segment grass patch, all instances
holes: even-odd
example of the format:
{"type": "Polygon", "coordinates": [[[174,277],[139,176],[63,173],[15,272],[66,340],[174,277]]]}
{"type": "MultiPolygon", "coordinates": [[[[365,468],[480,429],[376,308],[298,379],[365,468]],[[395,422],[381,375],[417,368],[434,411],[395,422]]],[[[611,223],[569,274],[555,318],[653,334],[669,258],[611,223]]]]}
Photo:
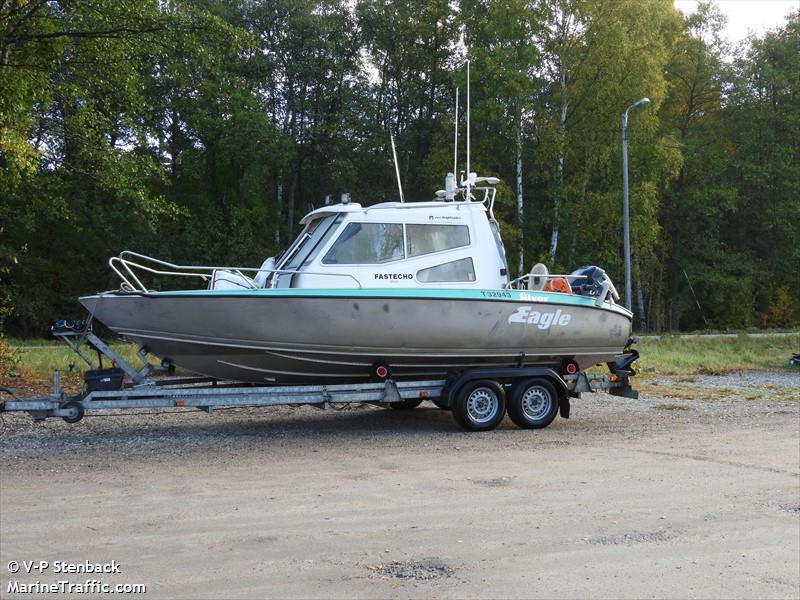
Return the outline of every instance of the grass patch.
{"type": "Polygon", "coordinates": [[[800,349],[800,333],[789,335],[758,337],[742,334],[732,337],[695,337],[663,336],[659,339],[649,338],[641,338],[636,347],[642,355],[636,364],[640,373],[646,374],[690,376],[694,374],[718,375],[749,370],[787,370],[798,369],[787,364],[792,354],[800,349]]]}
{"type": "Polygon", "coordinates": [[[662,403],[657,405],[653,408],[660,410],[679,411],[685,411],[689,410],[689,406],[677,404],[667,403],[662,403]]]}
{"type": "Polygon", "coordinates": [[[659,384],[647,379],[643,379],[635,382],[635,386],[641,393],[658,398],[672,398],[680,400],[697,400],[710,401],[737,395],[735,391],[725,388],[713,388],[694,385],[677,381],[670,383],[659,384]]]}
{"type": "Polygon", "coordinates": [[[800,389],[775,386],[765,386],[766,388],[771,389],[773,399],[791,402],[800,402],[800,389]]]}
{"type": "Polygon", "coordinates": [[[53,338],[27,338],[5,337],[6,341],[11,345],[15,347],[22,347],[37,348],[45,346],[48,347],[59,347],[64,346],[63,342],[53,338]]]}
{"type": "MultiPolygon", "coordinates": [[[[53,370],[58,369],[65,378],[69,379],[82,377],[82,373],[89,368],[85,362],[62,342],[55,340],[30,340],[25,344],[17,344],[18,340],[12,340],[13,348],[19,359],[17,371],[17,377],[30,381],[51,380],[53,370]]],[[[134,365],[141,364],[136,354],[137,347],[131,344],[115,343],[110,345],[113,351],[120,355],[124,360],[134,365]]],[[[97,353],[82,346],[82,350],[97,363],[97,353]]],[[[104,357],[103,366],[107,368],[111,366],[108,360],[104,357]]]]}

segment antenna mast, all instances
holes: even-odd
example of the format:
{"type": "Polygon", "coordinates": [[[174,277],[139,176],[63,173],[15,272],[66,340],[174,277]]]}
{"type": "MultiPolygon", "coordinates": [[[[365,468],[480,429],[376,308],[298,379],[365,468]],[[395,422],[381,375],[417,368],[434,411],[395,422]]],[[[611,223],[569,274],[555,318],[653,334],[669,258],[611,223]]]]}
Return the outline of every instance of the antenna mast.
{"type": "Polygon", "coordinates": [[[466,178],[467,176],[466,185],[466,200],[471,201],[470,188],[470,61],[466,60],[467,74],[467,88],[466,111],[466,128],[467,132],[466,141],[466,165],[467,169],[466,178]]]}
{"type": "Polygon", "coordinates": [[[390,134],[391,145],[392,147],[394,164],[396,173],[397,181],[398,188],[400,197],[400,202],[404,204],[404,197],[402,188],[399,168],[399,164],[397,160],[395,145],[393,135],[390,134]]]}
{"type": "Polygon", "coordinates": [[[458,119],[459,97],[459,90],[460,89],[456,88],[455,104],[454,135],[454,162],[453,175],[457,178],[457,165],[458,143],[458,119]]]}

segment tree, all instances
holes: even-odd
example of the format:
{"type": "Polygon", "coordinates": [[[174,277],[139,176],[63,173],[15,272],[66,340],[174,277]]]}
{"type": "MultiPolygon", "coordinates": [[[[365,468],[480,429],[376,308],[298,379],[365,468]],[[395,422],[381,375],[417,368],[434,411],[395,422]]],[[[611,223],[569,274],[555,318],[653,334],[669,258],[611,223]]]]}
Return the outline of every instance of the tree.
{"type": "Polygon", "coordinates": [[[614,275],[621,273],[618,241],[621,233],[621,183],[619,161],[619,113],[640,96],[649,96],[653,107],[637,114],[631,130],[631,187],[634,245],[643,262],[649,263],[648,251],[657,236],[658,227],[655,216],[658,185],[674,176],[679,156],[669,138],[659,135],[656,111],[667,91],[663,72],[679,24],[671,3],[658,0],[637,3],[564,1],[545,4],[543,36],[538,42],[543,60],[539,75],[545,85],[535,107],[536,121],[538,187],[549,202],[537,208],[549,218],[541,220],[537,238],[547,234],[550,243],[543,249],[558,269],[583,262],[603,263],[614,275]],[[561,223],[569,223],[569,245],[561,244],[561,223]]]}
{"type": "MultiPolygon", "coordinates": [[[[726,247],[739,249],[739,253],[747,255],[747,284],[740,279],[737,284],[749,292],[760,325],[779,325],[775,309],[782,301],[780,289],[792,290],[788,297],[795,299],[783,309],[785,323],[800,320],[800,304],[796,301],[800,290],[800,181],[800,10],[790,15],[785,26],[752,41],[748,50],[733,63],[734,72],[723,116],[730,146],[725,147],[731,162],[726,177],[739,190],[734,216],[722,230],[722,240],[726,247]]],[[[727,318],[730,324],[752,319],[749,315],[735,319],[727,318]]]]}
{"type": "Polygon", "coordinates": [[[392,134],[397,144],[405,195],[410,199],[428,199],[431,195],[431,186],[441,186],[440,171],[435,180],[431,180],[431,169],[426,165],[429,155],[438,153],[435,141],[450,107],[454,87],[450,72],[456,66],[457,21],[448,0],[405,0],[389,3],[378,0],[361,0],[356,6],[358,21],[363,32],[363,42],[368,60],[365,66],[372,74],[360,151],[371,157],[360,177],[373,199],[396,198],[389,139],[392,134]],[[375,165],[375,156],[387,157],[375,165]]]}
{"type": "Polygon", "coordinates": [[[523,233],[524,217],[523,172],[524,130],[530,127],[533,99],[537,89],[537,81],[534,73],[539,57],[536,47],[530,42],[540,33],[537,29],[539,14],[538,8],[521,0],[512,2],[468,0],[462,3],[462,13],[465,31],[465,40],[475,76],[472,86],[475,142],[481,166],[513,183],[514,202],[510,202],[505,188],[500,189],[497,203],[501,219],[508,227],[503,231],[507,247],[516,249],[518,275],[525,273],[523,233]],[[512,162],[510,148],[514,148],[514,157],[512,162]]]}
{"type": "Polygon", "coordinates": [[[175,214],[175,208],[159,191],[162,172],[150,142],[155,135],[147,119],[151,107],[143,83],[155,67],[157,54],[169,51],[172,40],[190,37],[199,25],[194,12],[187,9],[168,14],[161,11],[158,2],[113,2],[82,4],[37,1],[21,4],[4,4],[2,18],[0,110],[2,133],[0,137],[0,180],[2,245],[0,258],[9,284],[2,287],[13,309],[14,322],[21,333],[31,333],[62,311],[73,309],[76,290],[108,287],[108,274],[96,267],[131,241],[146,246],[156,239],[159,223],[175,214]]]}

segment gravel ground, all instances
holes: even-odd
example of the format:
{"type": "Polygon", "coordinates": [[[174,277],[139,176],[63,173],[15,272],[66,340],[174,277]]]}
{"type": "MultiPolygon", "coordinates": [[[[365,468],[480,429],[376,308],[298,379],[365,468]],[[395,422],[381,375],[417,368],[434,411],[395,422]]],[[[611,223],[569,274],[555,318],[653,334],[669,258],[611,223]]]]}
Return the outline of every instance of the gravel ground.
{"type": "MultiPolygon", "coordinates": [[[[25,596],[7,593],[8,560],[120,561],[123,575],[104,576],[109,582],[144,583],[152,597],[610,597],[800,598],[800,373],[748,372],[734,375],[639,379],[639,401],[589,393],[573,403],[572,417],[538,431],[521,431],[506,419],[494,432],[471,434],[458,430],[449,413],[426,404],[411,412],[356,405],[326,412],[311,407],[252,409],[87,418],[73,426],[56,419],[36,424],[28,416],[6,415],[0,441],[0,597],[25,596]]],[[[14,575],[19,582],[58,581],[57,574],[14,575]]]]}

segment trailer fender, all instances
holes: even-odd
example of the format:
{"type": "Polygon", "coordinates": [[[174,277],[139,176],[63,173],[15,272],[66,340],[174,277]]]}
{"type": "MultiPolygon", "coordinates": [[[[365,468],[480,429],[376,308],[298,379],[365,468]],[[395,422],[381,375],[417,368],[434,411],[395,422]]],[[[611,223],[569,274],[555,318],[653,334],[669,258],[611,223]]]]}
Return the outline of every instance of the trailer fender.
{"type": "Polygon", "coordinates": [[[570,409],[571,407],[568,394],[564,394],[560,396],[559,403],[559,408],[560,416],[565,419],[568,419],[570,415],[570,409]]]}

